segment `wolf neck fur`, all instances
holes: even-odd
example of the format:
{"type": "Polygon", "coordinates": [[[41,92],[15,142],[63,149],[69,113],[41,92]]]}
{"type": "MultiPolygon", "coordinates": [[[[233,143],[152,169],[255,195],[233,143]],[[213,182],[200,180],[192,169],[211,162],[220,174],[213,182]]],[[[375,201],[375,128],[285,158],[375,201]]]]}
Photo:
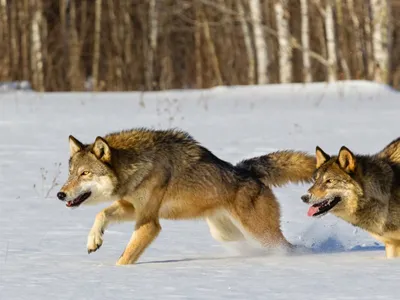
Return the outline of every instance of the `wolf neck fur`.
{"type": "Polygon", "coordinates": [[[388,219],[391,199],[391,193],[394,175],[391,166],[385,161],[375,156],[356,156],[358,170],[354,176],[361,186],[362,186],[364,191],[363,195],[360,195],[358,201],[356,201],[357,205],[353,213],[342,217],[352,224],[360,227],[368,231],[379,235],[384,233],[389,226],[390,220],[388,219]],[[371,218],[371,210],[373,213],[371,218]]]}

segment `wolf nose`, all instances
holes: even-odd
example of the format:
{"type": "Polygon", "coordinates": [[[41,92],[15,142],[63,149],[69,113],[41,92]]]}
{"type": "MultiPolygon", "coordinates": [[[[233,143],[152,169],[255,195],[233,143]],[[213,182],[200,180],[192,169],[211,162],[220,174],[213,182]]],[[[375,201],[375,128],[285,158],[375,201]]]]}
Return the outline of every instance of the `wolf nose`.
{"type": "Polygon", "coordinates": [[[57,198],[60,200],[64,200],[65,199],[67,195],[63,192],[58,192],[57,194],[57,198]]]}
{"type": "Polygon", "coordinates": [[[310,201],[310,197],[307,193],[306,195],[301,196],[301,198],[304,203],[308,203],[310,201]]]}

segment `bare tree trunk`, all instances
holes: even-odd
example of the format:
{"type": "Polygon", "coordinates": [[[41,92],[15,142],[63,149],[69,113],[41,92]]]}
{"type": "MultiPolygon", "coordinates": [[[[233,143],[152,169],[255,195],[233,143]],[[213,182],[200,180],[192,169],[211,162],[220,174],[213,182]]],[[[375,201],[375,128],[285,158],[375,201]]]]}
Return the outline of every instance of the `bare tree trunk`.
{"type": "MultiPolygon", "coordinates": [[[[122,12],[124,23],[124,33],[121,37],[124,41],[124,60],[125,66],[131,66],[132,62],[132,37],[134,28],[133,28],[131,20],[129,2],[125,1],[122,1],[122,5],[123,13],[122,12]]],[[[130,70],[133,68],[128,68],[125,72],[125,77],[126,83],[125,88],[130,89],[132,88],[132,77],[131,75],[134,70],[130,70]]]]}
{"type": "Polygon", "coordinates": [[[275,3],[275,10],[277,27],[279,48],[279,67],[280,83],[290,83],[292,80],[292,48],[290,44],[290,31],[288,19],[288,14],[287,0],[277,0],[275,3]]]}
{"type": "Polygon", "coordinates": [[[101,23],[102,1],[100,0],[96,0],[95,5],[95,25],[94,38],[93,59],[92,69],[93,85],[93,90],[98,92],[99,88],[99,74],[100,52],[100,47],[101,27],[101,23]]]}
{"type": "Polygon", "coordinates": [[[232,9],[229,7],[233,1],[222,0],[218,0],[214,2],[221,7],[221,10],[227,10],[227,12],[222,12],[222,15],[218,22],[222,22],[223,26],[219,26],[215,29],[217,32],[218,39],[215,43],[217,47],[221,48],[221,44],[224,49],[225,49],[224,54],[220,56],[219,60],[222,67],[221,72],[223,75],[225,84],[229,85],[233,85],[238,81],[238,77],[235,71],[234,73],[235,50],[236,50],[231,38],[232,36],[232,14],[228,12],[232,9]]]}
{"type": "Polygon", "coordinates": [[[34,10],[33,17],[31,25],[31,37],[32,51],[31,55],[32,69],[34,73],[34,81],[36,90],[41,91],[39,92],[44,92],[44,88],[43,65],[43,59],[41,39],[41,34],[40,30],[42,22],[42,5],[41,0],[37,0],[34,10]]]}
{"type": "MultiPolygon", "coordinates": [[[[328,55],[327,45],[326,40],[324,29],[325,13],[325,12],[322,8],[321,13],[322,18],[318,17],[316,23],[316,30],[318,33],[319,47],[321,55],[324,59],[326,61],[325,66],[327,70],[329,66],[329,63],[327,59],[328,55]]],[[[320,80],[320,77],[316,79],[320,80]]],[[[327,77],[323,78],[326,79],[326,78],[327,77]]]]}
{"type": "Polygon", "coordinates": [[[21,51],[22,73],[22,80],[29,80],[29,44],[28,42],[29,38],[28,33],[29,35],[29,30],[28,26],[29,22],[29,9],[28,5],[27,0],[22,0],[24,1],[19,1],[19,5],[18,9],[20,30],[21,34],[21,51]]]}
{"type": "Polygon", "coordinates": [[[76,0],[70,0],[70,13],[69,36],[69,69],[68,74],[70,85],[71,90],[75,91],[82,89],[83,78],[82,78],[79,65],[80,59],[80,49],[78,37],[77,26],[76,4],[76,0]]]}
{"type": "MultiPolygon", "coordinates": [[[[160,89],[163,90],[167,89],[172,88],[173,82],[174,71],[173,70],[173,65],[170,50],[170,46],[168,42],[164,41],[163,46],[161,46],[163,49],[163,57],[161,60],[160,64],[161,66],[159,84],[160,82],[160,89]]],[[[165,33],[161,33],[162,36],[165,33]]]]}
{"type": "Polygon", "coordinates": [[[387,40],[386,42],[388,55],[387,64],[387,72],[386,79],[385,83],[390,84],[392,84],[393,80],[393,74],[396,69],[396,67],[394,67],[393,57],[394,31],[394,23],[393,7],[392,0],[386,0],[387,10],[387,40]]]}
{"type": "Polygon", "coordinates": [[[351,77],[350,71],[346,58],[346,54],[352,53],[348,50],[347,45],[347,41],[344,36],[345,32],[345,28],[346,26],[343,19],[342,0],[336,0],[336,10],[337,22],[336,20],[337,25],[338,47],[338,51],[340,62],[340,63],[342,70],[344,79],[349,80],[351,77]]]}
{"type": "Polygon", "coordinates": [[[325,20],[326,34],[326,38],[328,54],[328,60],[329,64],[328,69],[328,82],[332,82],[337,80],[337,62],[336,47],[334,23],[332,4],[332,0],[327,0],[326,3],[325,20]]]}
{"type": "Polygon", "coordinates": [[[18,37],[17,22],[17,6],[15,2],[13,2],[9,7],[11,16],[9,21],[10,23],[10,28],[11,50],[11,75],[13,78],[15,80],[20,77],[19,66],[19,54],[18,41],[19,35],[18,37]]]}
{"type": "Polygon", "coordinates": [[[9,24],[7,10],[8,12],[8,7],[7,0],[0,0],[0,41],[2,41],[0,45],[1,56],[0,57],[1,66],[0,71],[0,80],[10,80],[10,57],[11,53],[9,46],[10,41],[9,30],[9,24]]]}
{"type": "MultiPolygon", "coordinates": [[[[60,0],[59,10],[60,20],[60,26],[59,45],[60,53],[57,53],[57,57],[56,61],[58,61],[58,68],[62,70],[70,70],[69,62],[69,43],[68,39],[69,39],[67,27],[67,14],[68,4],[69,0],[60,0]]],[[[60,80],[59,84],[62,89],[67,90],[71,90],[71,85],[70,78],[67,71],[67,80],[60,80]]]]}
{"type": "Polygon", "coordinates": [[[367,74],[368,72],[367,78],[369,79],[373,79],[374,67],[373,49],[372,42],[373,37],[372,35],[372,31],[371,24],[372,26],[372,21],[370,13],[370,2],[368,1],[364,1],[364,23],[365,39],[364,37],[365,45],[365,57],[367,68],[367,74]]]}
{"type": "Polygon", "coordinates": [[[124,39],[130,37],[130,32],[125,32],[125,26],[124,15],[125,13],[124,8],[124,4],[120,2],[117,5],[116,14],[123,17],[119,17],[117,32],[118,48],[118,67],[119,71],[117,73],[121,78],[121,83],[120,85],[122,90],[126,90],[129,89],[130,82],[129,78],[127,78],[124,66],[124,61],[125,57],[124,52],[124,39]]]}
{"type": "Polygon", "coordinates": [[[196,87],[200,90],[203,86],[202,64],[201,45],[201,33],[202,27],[201,22],[202,22],[201,18],[200,9],[200,5],[195,5],[195,13],[196,17],[195,28],[195,54],[196,80],[196,87]]]}
{"type": "Polygon", "coordinates": [[[310,56],[310,38],[309,23],[308,0],[300,0],[301,10],[301,41],[303,49],[302,53],[303,65],[303,78],[304,82],[308,83],[312,81],[311,63],[310,56]]]}
{"type": "Polygon", "coordinates": [[[115,61],[113,70],[110,74],[114,73],[115,79],[113,75],[112,78],[114,79],[112,85],[114,90],[122,90],[124,84],[122,74],[123,64],[122,60],[123,54],[122,50],[121,41],[119,38],[120,34],[119,33],[119,19],[117,16],[115,6],[116,2],[112,0],[108,0],[108,8],[111,25],[110,32],[111,30],[112,47],[110,46],[111,52],[115,47],[115,52],[113,52],[113,56],[111,59],[115,61]]]}
{"type": "MultiPolygon", "coordinates": [[[[361,28],[359,19],[354,9],[354,1],[352,0],[347,0],[347,3],[349,12],[353,25],[354,30],[352,30],[354,34],[354,40],[356,51],[355,50],[357,61],[357,67],[356,65],[357,70],[362,69],[362,70],[357,72],[357,73],[362,72],[366,77],[367,75],[367,70],[364,65],[363,60],[363,48],[361,43],[362,39],[360,34],[361,28]]],[[[357,78],[360,77],[360,74],[357,74],[357,78]]]]}
{"type": "Polygon", "coordinates": [[[155,82],[154,81],[154,66],[157,49],[158,27],[158,16],[157,9],[156,0],[150,0],[149,7],[149,50],[147,58],[146,77],[146,82],[147,90],[153,90],[155,82]]]}
{"type": "Polygon", "coordinates": [[[257,80],[259,84],[265,84],[269,82],[268,69],[269,62],[268,57],[268,51],[263,29],[262,21],[261,16],[261,7],[260,0],[250,0],[249,3],[250,7],[251,17],[253,28],[253,35],[254,41],[257,60],[257,80]]]}
{"type": "MultiPolygon", "coordinates": [[[[88,28],[88,5],[87,1],[80,1],[79,12],[80,12],[79,29],[79,43],[80,55],[82,55],[84,46],[85,46],[86,35],[88,28]]],[[[86,90],[90,88],[91,87],[87,85],[88,75],[86,69],[85,63],[81,58],[80,60],[80,64],[82,64],[82,89],[86,90]]]]}
{"type": "Polygon", "coordinates": [[[214,44],[212,39],[210,30],[209,25],[204,12],[202,8],[199,8],[200,17],[202,21],[203,25],[203,30],[206,43],[208,47],[211,62],[217,84],[218,85],[223,85],[223,81],[219,65],[219,63],[214,44]]]}
{"type": "MultiPolygon", "coordinates": [[[[52,73],[48,71],[51,60],[49,57],[49,53],[48,49],[49,45],[48,32],[48,24],[44,14],[45,9],[43,7],[43,21],[41,25],[41,36],[43,64],[43,68],[44,88],[46,92],[51,86],[48,83],[51,77],[49,74],[51,75],[52,73]]],[[[29,55],[29,48],[28,50],[28,57],[29,55]]]]}
{"type": "Polygon", "coordinates": [[[374,80],[378,82],[386,83],[388,78],[389,62],[388,34],[388,17],[388,5],[387,0],[371,0],[371,5],[373,28],[373,33],[372,37],[374,62],[376,69],[374,73],[374,80]]]}
{"type": "Polygon", "coordinates": [[[255,84],[255,58],[253,50],[251,38],[251,34],[246,20],[247,19],[243,5],[242,0],[237,0],[237,4],[239,16],[240,21],[243,33],[245,46],[246,50],[248,67],[248,84],[251,85],[255,84]]]}

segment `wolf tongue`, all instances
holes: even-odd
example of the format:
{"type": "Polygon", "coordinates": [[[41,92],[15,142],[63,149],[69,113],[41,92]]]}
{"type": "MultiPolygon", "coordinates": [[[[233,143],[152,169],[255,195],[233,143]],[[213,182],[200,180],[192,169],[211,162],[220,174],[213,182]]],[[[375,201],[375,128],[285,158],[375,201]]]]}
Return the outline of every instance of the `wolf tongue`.
{"type": "Polygon", "coordinates": [[[317,207],[311,206],[308,211],[307,215],[310,217],[311,217],[319,211],[319,208],[317,207]]]}

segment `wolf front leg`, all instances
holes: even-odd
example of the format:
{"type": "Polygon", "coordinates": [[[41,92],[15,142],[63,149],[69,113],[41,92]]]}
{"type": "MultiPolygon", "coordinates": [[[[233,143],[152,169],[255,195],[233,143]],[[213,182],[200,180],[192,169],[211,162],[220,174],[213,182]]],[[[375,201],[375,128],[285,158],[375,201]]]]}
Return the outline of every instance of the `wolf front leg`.
{"type": "Polygon", "coordinates": [[[99,249],[103,242],[103,235],[108,225],[116,222],[133,221],[135,220],[135,210],[132,204],[126,201],[122,200],[115,201],[111,206],[106,208],[96,215],[96,218],[88,237],[87,245],[87,249],[89,254],[99,249]]]}
{"type": "Polygon", "coordinates": [[[121,265],[134,264],[147,247],[152,243],[161,231],[161,227],[158,219],[148,219],[145,221],[138,221],[136,227],[128,244],[120,258],[116,264],[121,265]]]}

